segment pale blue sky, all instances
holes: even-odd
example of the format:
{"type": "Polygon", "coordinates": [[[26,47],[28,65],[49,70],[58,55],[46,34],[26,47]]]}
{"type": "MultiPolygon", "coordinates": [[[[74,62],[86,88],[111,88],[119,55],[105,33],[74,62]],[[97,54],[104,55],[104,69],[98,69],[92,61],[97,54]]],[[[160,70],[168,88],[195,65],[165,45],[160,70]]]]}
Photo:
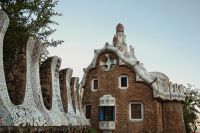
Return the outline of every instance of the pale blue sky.
{"type": "Polygon", "coordinates": [[[136,56],[144,65],[148,71],[157,71],[165,73],[173,83],[181,83],[185,85],[188,83],[193,84],[200,88],[200,8],[200,0],[103,0],[99,1],[95,0],[75,0],[71,1],[65,0],[60,0],[59,4],[56,9],[63,14],[63,16],[54,18],[61,25],[54,27],[58,30],[53,37],[55,39],[61,39],[65,41],[62,45],[52,49],[52,48],[49,49],[51,55],[56,55],[62,58],[62,64],[61,68],[71,67],[74,71],[73,76],[78,76],[82,80],[83,68],[87,67],[92,60],[94,53],[94,49],[102,48],[106,42],[112,43],[112,39],[115,32],[116,25],[120,22],[124,25],[128,45],[132,45],[135,49],[136,56]]]}

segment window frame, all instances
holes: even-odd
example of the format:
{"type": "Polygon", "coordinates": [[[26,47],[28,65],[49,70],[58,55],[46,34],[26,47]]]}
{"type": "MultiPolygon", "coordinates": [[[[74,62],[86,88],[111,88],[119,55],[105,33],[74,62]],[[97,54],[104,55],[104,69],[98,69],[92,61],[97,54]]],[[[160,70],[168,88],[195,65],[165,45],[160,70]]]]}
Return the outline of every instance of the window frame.
{"type": "Polygon", "coordinates": [[[141,102],[130,102],[129,105],[129,120],[131,121],[140,122],[144,120],[144,104],[141,102]],[[141,106],[141,119],[135,119],[131,118],[131,105],[134,104],[140,104],[141,106]]]}
{"type": "Polygon", "coordinates": [[[119,87],[121,89],[127,89],[129,86],[129,80],[128,75],[120,75],[118,79],[119,87]],[[121,85],[122,79],[122,77],[126,77],[127,79],[127,86],[126,87],[122,87],[121,85]]]}
{"type": "Polygon", "coordinates": [[[84,107],[84,112],[86,119],[87,119],[90,120],[92,115],[92,105],[90,104],[85,104],[84,107]],[[86,116],[86,106],[91,106],[90,114],[90,118],[88,119],[86,116]]]}
{"type": "MultiPolygon", "coordinates": [[[[98,113],[98,118],[99,116],[98,120],[101,121],[111,121],[115,122],[116,120],[116,106],[99,106],[98,113]],[[113,120],[110,120],[110,116],[111,114],[109,113],[111,112],[107,113],[110,115],[108,116],[107,115],[107,119],[109,117],[109,119],[109,120],[103,119],[105,120],[100,120],[100,108],[103,108],[101,107],[105,108],[109,108],[113,107],[114,108],[113,111],[114,115],[113,116],[113,120]]],[[[106,117],[106,114],[108,114],[104,112],[104,117],[106,117]]],[[[107,110],[111,111],[110,110],[110,109],[107,110]]],[[[104,111],[106,110],[102,110],[104,111]]]]}
{"type": "Polygon", "coordinates": [[[97,78],[93,78],[91,81],[91,90],[93,91],[97,91],[99,88],[99,79],[97,78]],[[98,82],[98,84],[97,89],[94,89],[94,80],[97,80],[98,82]]]}

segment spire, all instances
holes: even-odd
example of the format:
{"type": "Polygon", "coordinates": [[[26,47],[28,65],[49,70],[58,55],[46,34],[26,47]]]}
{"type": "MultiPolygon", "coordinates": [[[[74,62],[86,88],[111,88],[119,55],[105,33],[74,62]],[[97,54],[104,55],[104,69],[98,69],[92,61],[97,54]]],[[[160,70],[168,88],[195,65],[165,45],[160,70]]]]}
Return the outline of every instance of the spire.
{"type": "Polygon", "coordinates": [[[124,45],[125,42],[126,44],[125,39],[124,30],[124,26],[120,23],[118,23],[116,27],[116,34],[114,38],[113,37],[113,43],[113,44],[120,43],[117,45],[124,45]],[[114,40],[118,40],[116,41],[114,41],[114,40]]]}
{"type": "Polygon", "coordinates": [[[127,56],[128,50],[126,42],[126,35],[124,35],[124,26],[120,23],[118,23],[116,27],[116,35],[114,35],[113,40],[113,46],[119,49],[124,55],[125,56],[126,56],[129,57],[127,56]]]}

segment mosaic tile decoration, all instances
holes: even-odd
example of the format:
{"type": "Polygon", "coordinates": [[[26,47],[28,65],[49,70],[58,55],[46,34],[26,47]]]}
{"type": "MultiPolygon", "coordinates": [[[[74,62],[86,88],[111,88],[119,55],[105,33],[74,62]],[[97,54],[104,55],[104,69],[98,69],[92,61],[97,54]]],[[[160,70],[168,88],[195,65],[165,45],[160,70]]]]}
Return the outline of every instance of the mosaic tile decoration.
{"type": "Polygon", "coordinates": [[[68,113],[64,113],[63,104],[61,98],[60,86],[59,79],[59,70],[61,62],[60,58],[56,56],[52,57],[50,68],[51,72],[52,94],[52,107],[49,111],[44,105],[41,89],[40,81],[39,64],[39,59],[42,47],[41,41],[30,38],[27,43],[26,50],[26,83],[25,97],[23,103],[19,105],[14,105],[11,101],[8,92],[5,77],[3,66],[3,39],[7,28],[9,23],[9,20],[6,14],[2,11],[0,11],[0,126],[83,126],[84,125],[89,126],[89,123],[85,117],[83,112],[81,108],[82,108],[81,102],[83,93],[78,93],[78,90],[83,88],[78,88],[79,84],[78,81],[74,83],[75,88],[74,88],[76,92],[73,97],[80,97],[76,99],[76,107],[76,113],[72,107],[72,102],[70,94],[70,82],[72,73],[72,69],[68,69],[66,76],[66,83],[68,103],[66,103],[68,107],[68,113]]]}

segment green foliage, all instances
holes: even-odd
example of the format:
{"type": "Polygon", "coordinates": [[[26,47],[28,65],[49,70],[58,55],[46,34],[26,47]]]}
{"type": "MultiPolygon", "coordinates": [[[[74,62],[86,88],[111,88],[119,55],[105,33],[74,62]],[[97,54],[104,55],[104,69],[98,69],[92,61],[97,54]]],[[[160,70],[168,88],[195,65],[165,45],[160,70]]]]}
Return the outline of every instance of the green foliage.
{"type": "Polygon", "coordinates": [[[88,133],[97,133],[96,129],[94,128],[89,128],[87,132],[88,133]]]}
{"type": "Polygon", "coordinates": [[[188,133],[195,132],[197,130],[198,118],[199,113],[200,113],[198,109],[200,108],[200,93],[198,89],[192,89],[192,87],[190,84],[189,86],[186,90],[186,97],[183,107],[184,120],[185,124],[186,132],[188,133]]]}
{"type": "Polygon", "coordinates": [[[4,42],[4,56],[5,68],[9,67],[9,65],[24,46],[27,42],[28,38],[31,36],[34,38],[39,38],[43,43],[45,47],[52,46],[54,47],[63,42],[62,40],[50,40],[49,38],[56,30],[51,28],[51,25],[57,25],[59,24],[51,19],[55,16],[59,16],[63,15],[59,13],[54,10],[55,6],[58,4],[58,0],[0,0],[0,6],[3,11],[5,11],[8,16],[10,20],[9,26],[5,35],[4,42]]]}

